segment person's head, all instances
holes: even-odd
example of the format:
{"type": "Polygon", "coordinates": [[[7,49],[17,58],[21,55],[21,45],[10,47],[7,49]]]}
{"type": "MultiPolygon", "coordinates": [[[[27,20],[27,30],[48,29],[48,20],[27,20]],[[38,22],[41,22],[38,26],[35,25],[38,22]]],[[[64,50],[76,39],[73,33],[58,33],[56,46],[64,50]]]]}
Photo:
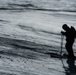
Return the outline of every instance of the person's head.
{"type": "Polygon", "coordinates": [[[65,30],[67,30],[69,28],[67,24],[63,24],[62,28],[65,30]]]}

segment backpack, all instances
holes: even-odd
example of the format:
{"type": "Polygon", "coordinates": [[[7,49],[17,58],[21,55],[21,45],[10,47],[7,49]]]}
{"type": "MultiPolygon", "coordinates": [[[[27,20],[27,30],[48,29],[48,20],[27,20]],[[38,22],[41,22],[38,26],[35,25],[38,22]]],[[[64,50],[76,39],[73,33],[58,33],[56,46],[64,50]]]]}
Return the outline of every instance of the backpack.
{"type": "Polygon", "coordinates": [[[72,25],[71,28],[72,33],[76,39],[76,30],[72,25]]]}

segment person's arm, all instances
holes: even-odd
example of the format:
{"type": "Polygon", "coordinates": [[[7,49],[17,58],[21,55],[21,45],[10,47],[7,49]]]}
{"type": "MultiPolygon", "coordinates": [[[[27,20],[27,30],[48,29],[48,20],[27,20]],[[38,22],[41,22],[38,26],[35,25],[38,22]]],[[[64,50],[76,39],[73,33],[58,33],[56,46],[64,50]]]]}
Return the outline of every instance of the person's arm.
{"type": "Polygon", "coordinates": [[[62,31],[61,32],[62,35],[66,35],[66,32],[62,31]]]}

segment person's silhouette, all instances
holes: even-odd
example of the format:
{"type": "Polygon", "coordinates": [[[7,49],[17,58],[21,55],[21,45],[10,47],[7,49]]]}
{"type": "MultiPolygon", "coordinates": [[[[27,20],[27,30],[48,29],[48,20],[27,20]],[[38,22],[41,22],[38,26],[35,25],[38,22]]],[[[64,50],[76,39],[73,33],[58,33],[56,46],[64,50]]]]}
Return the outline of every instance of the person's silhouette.
{"type": "Polygon", "coordinates": [[[61,27],[65,30],[60,32],[62,33],[60,34],[65,35],[66,39],[66,42],[65,47],[68,53],[68,57],[70,58],[74,58],[74,54],[73,49],[72,47],[75,40],[75,28],[71,26],[70,28],[67,24],[65,24],[61,27]]]}

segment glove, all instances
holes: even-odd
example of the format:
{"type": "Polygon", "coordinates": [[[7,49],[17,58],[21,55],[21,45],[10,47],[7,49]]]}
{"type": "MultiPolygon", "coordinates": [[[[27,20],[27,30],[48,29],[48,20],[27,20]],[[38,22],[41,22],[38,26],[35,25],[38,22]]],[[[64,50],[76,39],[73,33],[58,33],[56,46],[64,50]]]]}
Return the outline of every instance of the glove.
{"type": "Polygon", "coordinates": [[[63,36],[65,32],[61,31],[61,33],[63,36]]]}

